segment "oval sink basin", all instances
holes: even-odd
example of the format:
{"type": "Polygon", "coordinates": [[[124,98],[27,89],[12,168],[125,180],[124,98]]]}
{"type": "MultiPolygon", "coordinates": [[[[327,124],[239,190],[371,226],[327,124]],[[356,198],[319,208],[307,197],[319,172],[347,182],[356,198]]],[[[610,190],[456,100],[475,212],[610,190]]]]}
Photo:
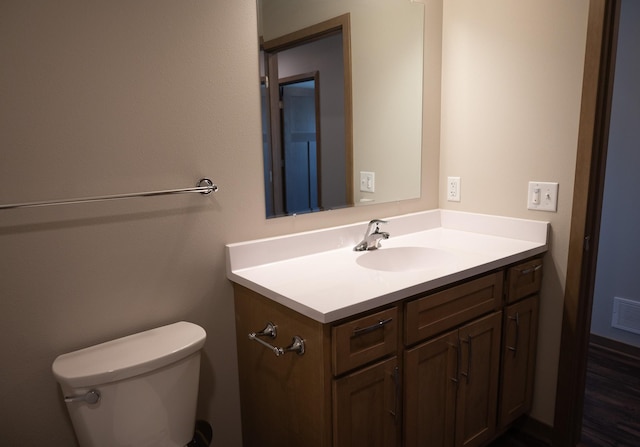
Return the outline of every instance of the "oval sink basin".
{"type": "Polygon", "coordinates": [[[444,251],[438,249],[423,247],[399,247],[383,248],[367,252],[356,259],[357,264],[366,268],[383,271],[396,272],[423,270],[441,266],[445,263],[453,259],[453,255],[444,251]]]}

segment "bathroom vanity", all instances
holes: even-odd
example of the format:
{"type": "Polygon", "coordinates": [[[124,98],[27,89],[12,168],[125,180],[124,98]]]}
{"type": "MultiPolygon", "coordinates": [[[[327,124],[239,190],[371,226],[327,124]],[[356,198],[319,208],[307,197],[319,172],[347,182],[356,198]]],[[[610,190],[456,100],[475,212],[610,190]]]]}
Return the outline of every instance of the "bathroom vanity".
{"type": "Polygon", "coordinates": [[[542,273],[542,257],[547,248],[548,223],[437,210],[392,218],[384,229],[392,235],[377,251],[359,253],[352,250],[362,236],[366,223],[227,246],[229,278],[234,282],[237,338],[244,446],[277,446],[484,446],[531,408],[538,322],[537,312],[542,273]]]}

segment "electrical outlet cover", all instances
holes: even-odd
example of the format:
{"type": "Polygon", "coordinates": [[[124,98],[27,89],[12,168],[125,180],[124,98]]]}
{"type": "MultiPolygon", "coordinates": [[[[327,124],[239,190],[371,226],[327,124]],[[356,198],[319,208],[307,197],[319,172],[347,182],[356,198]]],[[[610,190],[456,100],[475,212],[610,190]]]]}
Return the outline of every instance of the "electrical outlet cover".
{"type": "Polygon", "coordinates": [[[460,177],[447,177],[447,200],[450,201],[460,202],[460,177]]]}

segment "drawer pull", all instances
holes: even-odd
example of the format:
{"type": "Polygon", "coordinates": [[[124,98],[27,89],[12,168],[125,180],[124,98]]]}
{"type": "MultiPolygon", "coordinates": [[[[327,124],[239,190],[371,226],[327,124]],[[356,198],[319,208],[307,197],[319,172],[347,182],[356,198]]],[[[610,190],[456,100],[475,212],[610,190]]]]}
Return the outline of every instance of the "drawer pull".
{"type": "Polygon", "coordinates": [[[522,275],[527,275],[535,271],[537,271],[541,269],[542,267],[542,265],[537,265],[537,266],[522,270],[520,273],[522,275]]]}
{"type": "Polygon", "coordinates": [[[305,352],[305,344],[303,339],[298,336],[294,336],[290,346],[283,348],[274,346],[258,337],[266,337],[275,338],[277,335],[277,326],[270,322],[269,322],[262,331],[250,333],[248,335],[249,339],[257,342],[274,352],[277,357],[285,354],[288,352],[295,352],[299,355],[303,355],[305,352]]]}
{"type": "Polygon", "coordinates": [[[387,324],[393,321],[393,318],[386,318],[388,319],[380,320],[376,323],[370,326],[363,328],[356,328],[354,329],[352,334],[352,338],[357,336],[377,330],[384,327],[387,324]]]}

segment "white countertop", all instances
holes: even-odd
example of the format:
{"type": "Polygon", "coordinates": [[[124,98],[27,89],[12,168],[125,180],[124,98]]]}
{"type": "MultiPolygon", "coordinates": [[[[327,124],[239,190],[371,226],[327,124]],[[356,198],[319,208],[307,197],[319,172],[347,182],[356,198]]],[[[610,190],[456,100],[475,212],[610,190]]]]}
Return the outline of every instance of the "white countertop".
{"type": "Polygon", "coordinates": [[[232,281],[246,287],[321,323],[328,323],[513,263],[546,251],[549,224],[545,222],[442,210],[433,210],[383,219],[389,222],[380,228],[391,235],[388,240],[383,240],[378,251],[356,252],[352,249],[363,238],[368,222],[272,238],[227,245],[227,277],[232,281]],[[374,256],[385,256],[400,247],[425,247],[426,256],[412,270],[390,271],[369,268],[362,266],[374,256]],[[433,263],[426,259],[430,252],[433,256],[433,263]]]}

